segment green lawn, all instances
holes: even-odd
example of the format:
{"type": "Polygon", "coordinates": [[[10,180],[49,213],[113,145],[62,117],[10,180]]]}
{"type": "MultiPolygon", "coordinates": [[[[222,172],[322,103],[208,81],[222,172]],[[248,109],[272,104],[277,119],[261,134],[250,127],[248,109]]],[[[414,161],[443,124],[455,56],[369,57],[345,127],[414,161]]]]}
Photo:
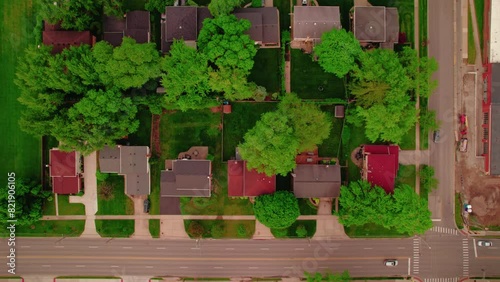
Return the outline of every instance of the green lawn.
{"type": "Polygon", "coordinates": [[[341,17],[342,27],[347,30],[349,30],[349,13],[350,9],[354,6],[354,0],[318,0],[319,5],[322,6],[338,6],[340,7],[341,17]]]}
{"type": "Polygon", "coordinates": [[[34,44],[34,38],[32,33],[35,21],[32,9],[32,0],[18,0],[16,1],[1,1],[0,6],[0,41],[3,45],[0,49],[0,85],[2,85],[2,95],[0,95],[0,127],[2,131],[0,154],[3,157],[0,166],[0,175],[7,175],[8,172],[15,172],[17,178],[32,178],[38,180],[41,176],[41,138],[29,135],[21,131],[18,125],[18,121],[21,115],[22,105],[16,100],[20,95],[18,87],[13,82],[15,77],[16,67],[18,60],[23,54],[25,48],[30,44],[34,44]]]}
{"type": "Polygon", "coordinates": [[[299,238],[296,233],[297,227],[301,225],[304,226],[307,231],[307,236],[301,238],[309,238],[313,237],[316,231],[316,221],[314,220],[296,220],[290,227],[286,228],[286,233],[282,232],[278,231],[280,230],[271,229],[272,234],[277,238],[299,238]]]}
{"type": "Polygon", "coordinates": [[[98,183],[98,211],[95,215],[134,215],[134,208],[133,201],[125,194],[124,189],[124,177],[117,174],[109,174],[109,177],[103,182],[98,183]],[[103,192],[107,189],[111,189],[107,193],[103,192]]]}
{"type": "Polygon", "coordinates": [[[301,215],[316,215],[317,213],[317,207],[316,207],[310,202],[309,198],[301,199],[303,198],[299,199],[298,200],[299,206],[301,215]]]}
{"type": "Polygon", "coordinates": [[[345,99],[346,95],[343,80],[338,78],[332,74],[325,73],[320,65],[316,62],[313,61],[311,55],[305,54],[300,49],[291,49],[291,91],[297,93],[300,98],[307,99],[321,99],[336,98],[345,99]]]}
{"type": "Polygon", "coordinates": [[[428,30],[427,22],[427,18],[428,0],[419,0],[419,36],[420,46],[419,53],[420,57],[427,57],[428,53],[428,48],[426,43],[428,39],[427,28],[428,30]]]}
{"type": "Polygon", "coordinates": [[[377,6],[397,7],[398,8],[400,27],[400,32],[405,33],[408,41],[415,43],[414,40],[414,0],[368,0],[372,5],[377,6]]]}
{"type": "Polygon", "coordinates": [[[471,12],[472,11],[468,10],[468,63],[470,64],[474,64],[476,59],[476,51],[474,39],[474,32],[472,22],[471,12]]]}
{"type": "Polygon", "coordinates": [[[279,11],[280,25],[281,30],[289,30],[289,26],[291,25],[290,20],[290,14],[289,16],[290,10],[290,0],[274,0],[273,2],[274,6],[278,8],[279,11]]]}
{"type": "Polygon", "coordinates": [[[254,59],[254,66],[248,78],[248,80],[256,83],[257,85],[265,87],[268,93],[272,94],[273,93],[280,92],[280,87],[281,83],[280,79],[279,62],[279,58],[281,49],[277,48],[263,48],[259,49],[254,59]]]}
{"type": "Polygon", "coordinates": [[[243,137],[246,132],[253,127],[263,113],[275,110],[277,106],[277,103],[271,102],[256,103],[246,102],[232,103],[232,113],[224,115],[223,119],[223,158],[225,161],[230,159],[235,156],[235,149],[239,143],[243,142],[243,137]]]}
{"type": "Polygon", "coordinates": [[[350,133],[350,138],[348,144],[342,144],[342,154],[340,160],[341,163],[345,163],[347,159],[348,167],[348,176],[346,180],[350,182],[351,181],[356,181],[361,179],[360,168],[355,165],[352,161],[350,156],[354,149],[358,147],[363,144],[370,144],[369,140],[365,137],[365,131],[363,127],[354,127],[356,126],[345,124],[349,127],[350,133]]]}
{"type": "Polygon", "coordinates": [[[41,220],[30,226],[16,226],[16,236],[35,237],[75,237],[80,236],[84,229],[85,224],[85,220],[67,220],[47,221],[41,220]]]}
{"type": "Polygon", "coordinates": [[[115,237],[126,238],[134,233],[134,220],[95,220],[96,229],[98,233],[99,233],[101,237],[115,237]]]}
{"type": "Polygon", "coordinates": [[[45,200],[43,207],[43,215],[56,215],[55,204],[55,195],[51,195],[52,199],[50,201],[50,198],[45,200]]]}
{"type": "Polygon", "coordinates": [[[416,178],[416,166],[414,165],[400,165],[399,167],[398,174],[396,178],[395,183],[396,186],[400,184],[406,184],[414,188],[415,190],[416,178]]]}
{"type": "Polygon", "coordinates": [[[416,126],[414,125],[403,137],[399,145],[402,150],[415,150],[416,146],[416,126]]]}
{"type": "Polygon", "coordinates": [[[474,33],[472,24],[472,20],[470,8],[468,14],[468,64],[474,64],[477,53],[482,53],[484,42],[483,43],[484,15],[484,0],[474,0],[479,36],[481,50],[476,50],[474,42],[474,33]]]}
{"type": "Polygon", "coordinates": [[[58,206],[59,215],[85,215],[85,207],[83,204],[77,203],[69,203],[69,195],[58,195],[58,206]]]}
{"type": "Polygon", "coordinates": [[[462,208],[462,203],[460,199],[460,195],[461,194],[457,193],[455,195],[455,218],[456,224],[459,229],[461,229],[465,226],[463,226],[463,221],[461,216],[462,208]]]}
{"type": "Polygon", "coordinates": [[[348,226],[350,227],[345,226],[344,228],[347,235],[352,238],[405,238],[409,235],[400,233],[393,229],[394,228],[388,229],[383,227],[379,225],[373,224],[366,224],[362,226],[348,226]]]}
{"type": "Polygon", "coordinates": [[[159,238],[160,232],[160,220],[158,219],[150,219],[149,222],[149,228],[150,234],[151,234],[153,238],[159,238]]]}
{"type": "Polygon", "coordinates": [[[333,125],[329,136],[322,144],[318,146],[319,151],[319,155],[323,157],[338,157],[340,149],[341,141],[341,135],[343,123],[343,119],[334,118],[334,113],[335,105],[324,105],[320,107],[322,111],[329,113],[330,117],[333,122],[333,125]]]}
{"type": "MultiPolygon", "coordinates": [[[[255,231],[255,220],[196,220],[202,226],[204,231],[202,237],[205,238],[234,238],[247,239],[252,238],[255,231]],[[222,229],[218,235],[214,236],[212,231],[216,228],[222,229]],[[239,235],[238,229],[244,230],[239,235]],[[218,226],[220,227],[213,227],[218,226]]],[[[192,220],[184,220],[184,224],[186,231],[189,235],[188,228],[192,220]]]]}

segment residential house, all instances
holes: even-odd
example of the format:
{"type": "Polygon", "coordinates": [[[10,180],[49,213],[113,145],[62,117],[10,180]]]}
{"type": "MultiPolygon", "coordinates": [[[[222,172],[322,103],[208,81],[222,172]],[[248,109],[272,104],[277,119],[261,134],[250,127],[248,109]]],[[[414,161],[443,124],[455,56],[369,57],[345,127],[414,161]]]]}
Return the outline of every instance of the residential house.
{"type": "Polygon", "coordinates": [[[48,24],[46,21],[44,24],[44,30],[42,33],[42,41],[44,45],[49,45],[53,46],[52,54],[56,54],[60,53],[71,46],[79,46],[83,44],[94,45],[96,40],[94,36],[88,31],[74,31],[62,30],[59,24],[54,25],[48,24]]]}
{"type": "Polygon", "coordinates": [[[78,153],[74,151],[72,152],[64,152],[56,148],[50,150],[49,161],[49,166],[50,176],[52,179],[52,185],[53,193],[60,194],[75,194],[79,193],[81,188],[80,169],[80,157],[78,153]]]}
{"type": "Polygon", "coordinates": [[[280,37],[279,14],[277,7],[262,7],[260,8],[239,8],[234,10],[233,14],[239,19],[246,19],[250,21],[252,27],[247,32],[251,39],[262,48],[280,48],[280,37]]]}
{"type": "Polygon", "coordinates": [[[170,49],[170,47],[175,40],[183,39],[186,44],[193,47],[196,47],[196,43],[198,36],[203,24],[203,20],[207,18],[213,18],[207,7],[179,6],[167,6],[165,14],[161,24],[161,46],[162,52],[167,53],[170,49]]]}
{"type": "Polygon", "coordinates": [[[146,11],[132,11],[125,14],[123,18],[118,18],[111,16],[105,17],[103,25],[103,40],[106,41],[115,47],[120,46],[122,42],[123,37],[127,36],[133,38],[138,43],[146,43],[150,42],[150,33],[151,29],[150,24],[150,13],[146,11]]]}
{"type": "Polygon", "coordinates": [[[125,193],[129,195],[150,195],[150,168],[149,164],[150,150],[147,146],[120,146],[106,147],[99,151],[99,167],[101,172],[106,173],[117,173],[124,176],[125,180],[125,193]]]}
{"type": "Polygon", "coordinates": [[[297,165],[292,174],[293,180],[293,189],[294,193],[297,198],[319,198],[323,197],[336,198],[339,196],[340,192],[341,181],[340,166],[338,165],[329,164],[332,159],[324,157],[319,157],[318,151],[317,147],[313,150],[304,152],[296,156],[296,163],[297,165]]]}
{"type": "Polygon", "coordinates": [[[274,175],[270,177],[263,173],[259,173],[254,169],[249,170],[246,165],[246,161],[242,160],[228,160],[228,195],[231,197],[253,197],[261,195],[274,193],[276,189],[276,176],[274,175]]]}
{"type": "Polygon", "coordinates": [[[394,191],[395,181],[399,167],[399,146],[395,145],[365,145],[362,147],[363,161],[363,165],[362,178],[374,185],[382,187],[387,193],[391,193],[394,191]]]}
{"type": "Polygon", "coordinates": [[[399,42],[399,17],[397,8],[378,6],[355,6],[352,18],[352,24],[355,37],[359,40],[362,45],[374,44],[375,43],[380,44],[380,47],[386,49],[393,49],[395,44],[399,42]]]}
{"type": "Polygon", "coordinates": [[[330,31],[333,29],[341,29],[340,7],[336,6],[295,6],[293,16],[292,40],[291,47],[301,49],[308,53],[312,52],[312,48],[321,41],[321,37],[323,33],[330,31]]]}

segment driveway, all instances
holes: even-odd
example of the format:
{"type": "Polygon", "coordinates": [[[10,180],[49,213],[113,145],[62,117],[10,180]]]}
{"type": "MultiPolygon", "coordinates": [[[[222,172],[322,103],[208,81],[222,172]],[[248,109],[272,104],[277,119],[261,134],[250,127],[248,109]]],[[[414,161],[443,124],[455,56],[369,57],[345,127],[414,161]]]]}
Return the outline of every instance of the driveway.
{"type": "Polygon", "coordinates": [[[327,239],[325,238],[334,239],[346,239],[349,237],[345,234],[343,225],[340,224],[337,216],[332,216],[332,208],[335,201],[331,198],[320,198],[320,202],[318,208],[316,223],[316,232],[313,237],[315,239],[327,239]]]}
{"type": "MultiPolygon", "coordinates": [[[[139,217],[134,220],[135,226],[135,230],[131,237],[132,238],[137,238],[148,239],[152,238],[149,229],[149,219],[139,217]]],[[[148,215],[144,211],[144,202],[148,196],[146,195],[135,195],[130,197],[134,204],[134,215],[148,215]]]]}

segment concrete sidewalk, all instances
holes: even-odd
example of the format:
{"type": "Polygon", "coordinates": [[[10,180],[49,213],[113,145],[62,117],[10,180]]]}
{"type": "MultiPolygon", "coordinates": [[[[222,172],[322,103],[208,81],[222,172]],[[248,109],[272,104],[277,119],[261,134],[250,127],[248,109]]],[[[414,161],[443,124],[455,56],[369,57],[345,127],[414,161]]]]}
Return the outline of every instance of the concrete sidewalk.
{"type": "MultiPolygon", "coordinates": [[[[149,229],[149,219],[143,217],[134,220],[135,225],[134,226],[134,232],[131,236],[131,238],[135,238],[150,239],[152,238],[149,229]]],[[[128,197],[133,201],[134,205],[134,215],[142,216],[149,214],[144,212],[144,202],[148,196],[144,195],[139,196],[137,195],[132,196],[128,197]]]]}
{"type": "Polygon", "coordinates": [[[164,216],[164,218],[160,220],[160,238],[167,239],[188,239],[190,238],[186,232],[185,233],[184,221],[183,219],[178,217],[179,216],[164,216]]]}
{"type": "Polygon", "coordinates": [[[399,163],[403,165],[416,165],[417,163],[422,164],[428,164],[429,162],[429,150],[403,150],[399,151],[399,163]]]}
{"type": "Polygon", "coordinates": [[[100,237],[96,230],[95,221],[95,215],[98,210],[97,195],[97,181],[96,177],[97,165],[97,155],[95,151],[88,156],[84,157],[84,195],[80,197],[81,196],[69,196],[69,203],[80,203],[85,205],[85,215],[83,219],[86,219],[84,232],[82,233],[81,237],[100,237]]]}
{"type": "MultiPolygon", "coordinates": [[[[74,215],[50,216],[43,216],[40,220],[85,220],[89,218],[103,220],[126,220],[149,219],[172,220],[172,219],[187,220],[256,220],[254,215],[153,215],[146,214],[142,215],[74,215]]],[[[309,220],[328,219],[334,216],[330,214],[325,214],[323,215],[300,215],[296,220],[309,220]]]]}

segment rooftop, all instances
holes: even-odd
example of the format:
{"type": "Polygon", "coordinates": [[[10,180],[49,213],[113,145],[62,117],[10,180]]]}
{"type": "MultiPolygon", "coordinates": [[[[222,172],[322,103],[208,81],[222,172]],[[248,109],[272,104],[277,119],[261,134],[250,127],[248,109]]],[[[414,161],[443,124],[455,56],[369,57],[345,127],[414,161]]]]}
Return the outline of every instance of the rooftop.
{"type": "Polygon", "coordinates": [[[247,32],[252,40],[262,45],[270,45],[279,46],[280,44],[279,10],[275,7],[262,7],[260,8],[241,8],[235,9],[233,13],[237,18],[242,19],[246,19],[250,21],[252,26],[247,32]]]}
{"type": "Polygon", "coordinates": [[[78,31],[56,30],[60,27],[57,25],[45,24],[44,29],[42,36],[42,41],[44,45],[53,45],[52,53],[55,54],[61,53],[63,50],[68,48],[71,46],[79,46],[83,44],[93,45],[95,39],[89,31],[78,31]]]}
{"type": "Polygon", "coordinates": [[[186,196],[195,197],[210,197],[211,193],[211,160],[187,159],[182,159],[180,160],[172,160],[171,162],[172,170],[165,170],[161,172],[161,197],[182,197],[186,196]]]}
{"type": "Polygon", "coordinates": [[[320,40],[323,33],[324,33],[333,29],[341,29],[340,12],[339,7],[335,6],[294,6],[293,26],[293,30],[292,32],[294,40],[320,40]]]}
{"type": "MultiPolygon", "coordinates": [[[[354,35],[361,43],[376,42],[383,43],[381,42],[390,43],[397,43],[399,38],[399,17],[397,8],[378,6],[358,6],[354,8],[354,14],[353,18],[354,24],[354,35]]],[[[390,44],[386,44],[386,47],[390,47],[390,44]]]]}
{"type": "Polygon", "coordinates": [[[307,164],[298,164],[293,173],[293,187],[294,193],[297,198],[307,198],[334,197],[338,197],[340,194],[341,179],[340,166],[336,165],[321,165],[317,164],[313,165],[307,164]]]}
{"type": "Polygon", "coordinates": [[[56,148],[50,150],[49,162],[50,174],[52,180],[52,184],[53,192],[59,194],[75,194],[79,192],[81,185],[81,181],[79,175],[79,167],[78,154],[75,152],[63,152],[56,148]]]}
{"type": "Polygon", "coordinates": [[[262,173],[258,173],[255,169],[248,170],[246,166],[246,161],[240,160],[228,160],[228,195],[231,197],[250,197],[274,193],[276,189],[276,176],[269,177],[262,173]]]}
{"type": "Polygon", "coordinates": [[[365,145],[363,148],[364,163],[363,161],[363,178],[365,179],[373,185],[379,186],[384,189],[388,193],[392,193],[395,185],[395,180],[399,166],[399,146],[395,145],[365,145]]]}

